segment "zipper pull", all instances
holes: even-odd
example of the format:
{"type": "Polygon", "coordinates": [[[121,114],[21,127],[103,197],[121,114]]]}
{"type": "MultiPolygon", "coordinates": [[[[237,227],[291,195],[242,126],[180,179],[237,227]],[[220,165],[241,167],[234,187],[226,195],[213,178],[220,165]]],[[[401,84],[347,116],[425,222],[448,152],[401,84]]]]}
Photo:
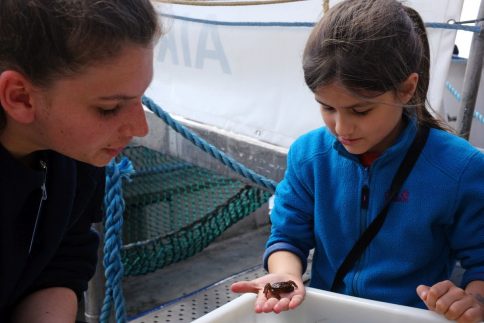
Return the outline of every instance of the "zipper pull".
{"type": "Polygon", "coordinates": [[[40,163],[42,170],[43,168],[44,173],[44,177],[43,182],[41,187],[42,193],[42,199],[43,201],[47,199],[46,181],[47,173],[47,165],[45,161],[41,160],[40,163]]]}
{"type": "Polygon", "coordinates": [[[41,187],[42,192],[42,196],[41,198],[44,202],[47,198],[47,192],[45,182],[44,182],[41,187]]]}
{"type": "Polygon", "coordinates": [[[43,203],[47,198],[46,182],[47,176],[47,163],[42,160],[40,160],[40,165],[43,171],[44,171],[44,175],[43,182],[41,186],[42,194],[39,204],[33,230],[30,244],[28,253],[30,254],[31,253],[36,234],[38,224],[40,216],[43,203]]]}

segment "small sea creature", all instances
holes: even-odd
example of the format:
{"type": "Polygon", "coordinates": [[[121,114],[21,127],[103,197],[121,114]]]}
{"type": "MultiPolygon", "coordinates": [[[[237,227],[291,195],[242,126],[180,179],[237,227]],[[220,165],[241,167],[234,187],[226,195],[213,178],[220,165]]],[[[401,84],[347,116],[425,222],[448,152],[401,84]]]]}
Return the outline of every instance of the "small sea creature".
{"type": "Polygon", "coordinates": [[[292,292],[296,287],[297,289],[297,285],[294,281],[291,280],[283,282],[268,283],[266,284],[263,291],[267,299],[269,294],[273,297],[280,299],[280,294],[283,293],[288,293],[292,292]]]}

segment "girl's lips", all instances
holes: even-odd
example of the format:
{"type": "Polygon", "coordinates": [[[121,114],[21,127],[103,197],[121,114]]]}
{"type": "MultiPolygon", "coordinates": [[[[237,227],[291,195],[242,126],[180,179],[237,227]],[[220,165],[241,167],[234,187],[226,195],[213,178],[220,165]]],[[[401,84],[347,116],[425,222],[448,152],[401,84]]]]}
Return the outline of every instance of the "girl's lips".
{"type": "Polygon", "coordinates": [[[360,139],[355,139],[341,138],[340,136],[339,141],[344,145],[351,145],[358,141],[360,139]]]}

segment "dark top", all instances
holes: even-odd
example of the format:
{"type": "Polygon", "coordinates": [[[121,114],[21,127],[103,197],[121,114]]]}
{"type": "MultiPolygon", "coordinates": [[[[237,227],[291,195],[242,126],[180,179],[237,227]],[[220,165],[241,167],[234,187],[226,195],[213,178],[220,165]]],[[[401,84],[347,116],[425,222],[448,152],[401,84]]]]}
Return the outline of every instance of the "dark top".
{"type": "Polygon", "coordinates": [[[98,236],[91,228],[91,223],[101,221],[103,212],[102,207],[106,170],[76,161],[52,151],[40,152],[39,170],[29,168],[15,159],[0,144],[0,322],[6,322],[14,306],[27,295],[37,290],[50,287],[66,287],[72,289],[79,298],[87,288],[87,283],[94,273],[97,259],[98,236]]]}

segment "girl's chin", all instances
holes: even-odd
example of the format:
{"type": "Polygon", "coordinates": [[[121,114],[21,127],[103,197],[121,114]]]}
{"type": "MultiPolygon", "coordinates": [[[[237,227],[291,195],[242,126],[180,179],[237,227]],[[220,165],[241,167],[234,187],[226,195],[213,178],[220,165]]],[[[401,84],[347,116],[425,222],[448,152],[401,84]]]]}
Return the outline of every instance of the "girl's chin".
{"type": "Polygon", "coordinates": [[[347,151],[351,154],[356,155],[360,155],[365,153],[369,151],[370,150],[364,147],[356,147],[352,145],[344,145],[343,143],[343,145],[347,151]]]}

